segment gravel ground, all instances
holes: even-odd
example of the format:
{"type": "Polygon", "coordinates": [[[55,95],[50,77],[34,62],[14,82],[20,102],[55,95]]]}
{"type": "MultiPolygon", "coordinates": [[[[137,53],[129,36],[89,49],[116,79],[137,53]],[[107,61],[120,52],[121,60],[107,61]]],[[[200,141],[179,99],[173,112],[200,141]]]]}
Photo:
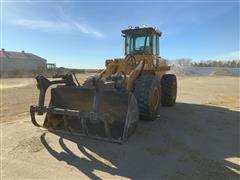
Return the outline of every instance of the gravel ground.
{"type": "MultiPolygon", "coordinates": [[[[140,122],[137,131],[126,143],[121,145],[98,141],[87,138],[57,135],[35,127],[31,124],[28,112],[29,106],[37,103],[37,92],[34,79],[2,79],[1,136],[1,158],[2,164],[0,172],[2,179],[31,179],[35,178],[44,179],[121,179],[129,178],[142,179],[215,179],[240,179],[239,126],[240,115],[239,96],[239,77],[222,76],[208,76],[200,77],[178,77],[178,97],[176,106],[169,108],[160,108],[160,118],[152,122],[140,122]]],[[[91,73],[79,76],[81,82],[91,73]]]]}

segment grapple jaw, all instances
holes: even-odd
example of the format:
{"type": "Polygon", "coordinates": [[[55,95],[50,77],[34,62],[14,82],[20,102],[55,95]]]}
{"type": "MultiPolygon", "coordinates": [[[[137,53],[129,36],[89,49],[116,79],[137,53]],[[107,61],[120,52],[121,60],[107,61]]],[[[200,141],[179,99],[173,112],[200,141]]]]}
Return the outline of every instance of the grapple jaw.
{"type": "MultiPolygon", "coordinates": [[[[101,83],[92,88],[87,88],[76,86],[60,86],[51,89],[51,98],[49,107],[44,107],[40,110],[46,114],[43,127],[54,131],[58,131],[75,135],[81,135],[103,140],[120,143],[125,141],[135,130],[138,122],[138,111],[136,98],[134,96],[131,92],[119,91],[113,88],[107,88],[101,83]]],[[[31,106],[30,110],[33,124],[39,126],[35,118],[35,112],[39,111],[39,106],[31,106]]]]}

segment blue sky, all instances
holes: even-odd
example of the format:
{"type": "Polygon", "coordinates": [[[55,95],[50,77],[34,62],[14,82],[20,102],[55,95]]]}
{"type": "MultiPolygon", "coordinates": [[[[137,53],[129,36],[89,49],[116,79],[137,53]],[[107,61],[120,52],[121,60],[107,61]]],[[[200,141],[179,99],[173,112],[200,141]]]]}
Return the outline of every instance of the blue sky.
{"type": "Polygon", "coordinates": [[[144,25],[157,27],[163,34],[160,41],[160,52],[161,56],[167,59],[190,58],[196,61],[200,60],[215,59],[228,59],[239,58],[239,1],[163,1],[159,0],[151,1],[105,1],[36,1],[1,1],[2,17],[2,39],[1,46],[7,50],[12,51],[19,51],[24,50],[40,56],[46,59],[50,62],[55,62],[58,66],[62,66],[76,68],[103,68],[105,59],[123,57],[123,40],[121,36],[121,29],[127,28],[129,25],[136,26],[144,25]]]}

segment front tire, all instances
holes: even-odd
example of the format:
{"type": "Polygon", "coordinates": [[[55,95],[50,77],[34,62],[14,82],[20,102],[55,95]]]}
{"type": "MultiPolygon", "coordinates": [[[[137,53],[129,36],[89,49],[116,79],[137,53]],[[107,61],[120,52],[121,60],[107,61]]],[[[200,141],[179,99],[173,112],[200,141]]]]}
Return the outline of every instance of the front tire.
{"type": "Polygon", "coordinates": [[[159,108],[161,100],[161,91],[160,80],[156,77],[152,75],[142,75],[135,83],[134,94],[138,102],[139,115],[141,120],[150,121],[155,120],[158,113],[159,108]]]}

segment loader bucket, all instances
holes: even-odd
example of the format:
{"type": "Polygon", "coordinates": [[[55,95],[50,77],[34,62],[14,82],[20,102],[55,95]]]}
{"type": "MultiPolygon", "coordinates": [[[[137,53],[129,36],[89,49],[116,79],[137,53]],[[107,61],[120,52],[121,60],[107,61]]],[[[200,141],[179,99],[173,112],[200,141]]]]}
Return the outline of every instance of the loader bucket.
{"type": "Polygon", "coordinates": [[[99,139],[115,142],[124,142],[134,131],[138,121],[138,116],[137,101],[132,93],[120,92],[113,90],[103,90],[98,92],[94,89],[89,89],[81,87],[69,87],[63,86],[54,88],[51,91],[51,98],[45,121],[43,126],[48,129],[58,130],[63,132],[67,132],[71,134],[84,135],[99,139]]]}

